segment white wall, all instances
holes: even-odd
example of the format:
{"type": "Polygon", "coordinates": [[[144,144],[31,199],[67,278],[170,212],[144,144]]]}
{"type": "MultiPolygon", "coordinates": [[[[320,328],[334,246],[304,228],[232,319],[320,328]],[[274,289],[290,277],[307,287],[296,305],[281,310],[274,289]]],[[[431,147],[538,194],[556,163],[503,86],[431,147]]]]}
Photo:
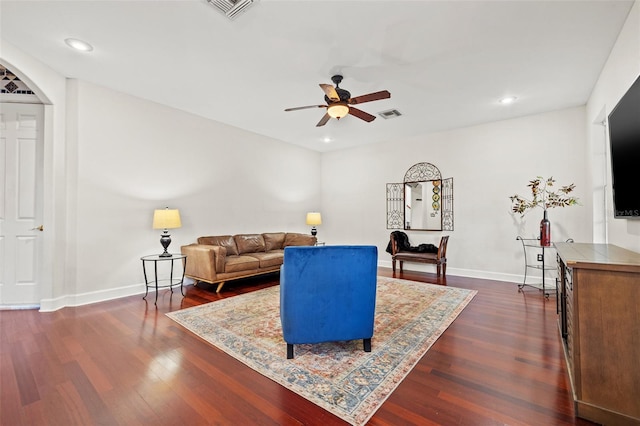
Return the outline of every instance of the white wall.
{"type": "Polygon", "coordinates": [[[76,140],[69,143],[77,148],[75,182],[72,186],[75,198],[73,239],[74,255],[68,262],[76,271],[74,294],[88,294],[116,288],[140,289],[143,281],[140,256],[161,252],[159,239],[161,231],[151,229],[153,210],[167,206],[180,209],[183,227],[172,231],[171,251],[179,252],[179,246],[195,242],[197,236],[275,231],[309,232],[305,222],[305,212],[319,209],[320,173],[320,154],[157,104],[80,81],[72,81],[68,92],[69,104],[77,115],[76,140]]]}
{"type": "MultiPolygon", "coordinates": [[[[390,257],[385,251],[390,231],[386,229],[386,183],[402,182],[406,170],[418,162],[431,162],[439,168],[444,178],[454,177],[454,232],[408,231],[412,245],[427,242],[437,244],[441,234],[450,234],[448,250],[448,273],[520,282],[523,271],[522,247],[515,236],[534,238],[538,236],[542,210],[532,211],[523,219],[510,213],[511,202],[508,197],[516,193],[528,196],[527,182],[537,176],[554,176],[559,184],[575,183],[582,205],[565,209],[557,208],[549,211],[552,228],[552,239],[559,242],[571,236],[577,241],[591,241],[592,210],[588,182],[588,169],[584,166],[587,156],[583,106],[570,109],[482,125],[370,146],[322,154],[322,238],[329,243],[360,243],[377,245],[382,265],[390,265],[390,257]]],[[[431,265],[404,264],[407,269],[434,271],[435,267],[431,265]]]]}
{"type": "MultiPolygon", "coordinates": [[[[536,237],[541,213],[531,212],[522,220],[508,212],[510,205],[507,197],[515,193],[527,195],[526,181],[538,175],[555,177],[559,184],[576,183],[581,206],[550,210],[549,214],[552,225],[552,238],[555,242],[570,237],[579,242],[607,242],[640,252],[640,220],[613,219],[611,188],[606,128],[599,124],[640,74],[640,2],[636,1],[585,108],[577,108],[478,126],[361,148],[323,154],[322,174],[323,239],[332,243],[355,242],[378,245],[382,265],[390,265],[390,256],[384,252],[388,239],[389,230],[385,229],[385,183],[401,182],[406,170],[417,162],[430,162],[439,167],[444,177],[454,177],[455,230],[451,234],[449,249],[449,273],[515,281],[520,281],[522,273],[522,250],[514,236],[536,237]]],[[[409,231],[412,242],[437,242],[442,233],[409,231]]],[[[406,268],[432,271],[435,267],[406,264],[406,268]]]]}
{"type": "Polygon", "coordinates": [[[613,205],[611,189],[611,180],[608,135],[607,129],[594,123],[604,120],[620,99],[640,74],[640,2],[636,1],[618,38],[587,104],[586,111],[586,123],[590,147],[592,153],[591,164],[593,180],[592,187],[594,194],[601,192],[604,185],[604,196],[601,204],[606,203],[606,207],[600,207],[596,212],[596,219],[595,223],[604,222],[605,234],[603,239],[609,242],[640,253],[640,219],[615,219],[613,215],[613,205]]]}
{"type": "Polygon", "coordinates": [[[0,62],[16,72],[39,96],[45,104],[44,219],[44,253],[41,274],[41,310],[45,311],[138,293],[144,290],[140,256],[161,251],[159,240],[161,231],[151,229],[153,209],[167,206],[180,208],[184,227],[172,231],[172,251],[179,251],[180,245],[194,242],[199,235],[247,232],[286,231],[309,232],[305,222],[305,212],[320,210],[320,154],[219,123],[83,82],[67,79],[0,39],[0,62]]]}

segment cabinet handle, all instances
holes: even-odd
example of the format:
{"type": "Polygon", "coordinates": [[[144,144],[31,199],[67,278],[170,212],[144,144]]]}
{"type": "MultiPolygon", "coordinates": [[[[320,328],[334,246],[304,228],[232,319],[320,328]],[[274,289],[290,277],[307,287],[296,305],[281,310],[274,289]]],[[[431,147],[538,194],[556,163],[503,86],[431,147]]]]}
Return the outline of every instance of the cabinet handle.
{"type": "Polygon", "coordinates": [[[43,230],[43,225],[41,225],[37,227],[30,229],[33,231],[37,230],[42,232],[43,230]]]}

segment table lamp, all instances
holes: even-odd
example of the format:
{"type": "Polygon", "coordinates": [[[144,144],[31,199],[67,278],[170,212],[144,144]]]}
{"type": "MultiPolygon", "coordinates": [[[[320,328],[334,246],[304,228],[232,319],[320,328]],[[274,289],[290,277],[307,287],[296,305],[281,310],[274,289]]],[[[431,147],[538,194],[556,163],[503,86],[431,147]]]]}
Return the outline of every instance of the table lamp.
{"type": "Polygon", "coordinates": [[[320,225],[322,224],[321,213],[317,212],[308,212],[306,218],[306,224],[308,225],[312,225],[311,234],[311,235],[316,236],[317,232],[316,225],[320,225]]]}
{"type": "Polygon", "coordinates": [[[181,228],[181,222],[179,210],[175,209],[169,209],[168,207],[164,209],[158,209],[154,211],[153,225],[153,229],[164,229],[160,240],[161,244],[164,249],[163,253],[158,256],[163,257],[171,257],[172,255],[168,253],[167,249],[171,242],[170,234],[168,233],[168,229],[181,228]]]}

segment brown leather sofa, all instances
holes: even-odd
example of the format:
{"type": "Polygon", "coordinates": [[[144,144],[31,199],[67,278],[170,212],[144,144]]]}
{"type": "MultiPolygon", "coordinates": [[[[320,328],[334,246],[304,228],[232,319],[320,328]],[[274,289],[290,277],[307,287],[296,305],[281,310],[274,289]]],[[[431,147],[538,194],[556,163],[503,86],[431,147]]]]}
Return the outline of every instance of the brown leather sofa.
{"type": "Polygon", "coordinates": [[[196,243],[180,247],[181,251],[187,258],[185,276],[193,279],[197,282],[201,281],[213,284],[218,283],[216,292],[220,292],[226,281],[278,271],[284,260],[284,246],[312,246],[316,244],[316,237],[306,234],[277,232],[279,233],[247,234],[199,237],[196,243]]]}

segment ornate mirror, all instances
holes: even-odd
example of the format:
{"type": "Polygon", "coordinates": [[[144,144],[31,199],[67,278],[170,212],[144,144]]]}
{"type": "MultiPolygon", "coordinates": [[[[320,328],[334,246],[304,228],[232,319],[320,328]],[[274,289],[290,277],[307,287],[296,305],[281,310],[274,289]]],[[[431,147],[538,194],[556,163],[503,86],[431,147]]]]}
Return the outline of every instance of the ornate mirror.
{"type": "Polygon", "coordinates": [[[453,178],[442,179],[439,169],[431,163],[417,163],[406,172],[403,183],[393,183],[387,184],[387,229],[424,230],[432,231],[453,230],[453,178]]]}
{"type": "Polygon", "coordinates": [[[441,180],[433,180],[429,181],[407,182],[404,185],[405,212],[404,210],[404,229],[411,229],[442,230],[442,212],[440,202],[440,196],[441,180]]]}

